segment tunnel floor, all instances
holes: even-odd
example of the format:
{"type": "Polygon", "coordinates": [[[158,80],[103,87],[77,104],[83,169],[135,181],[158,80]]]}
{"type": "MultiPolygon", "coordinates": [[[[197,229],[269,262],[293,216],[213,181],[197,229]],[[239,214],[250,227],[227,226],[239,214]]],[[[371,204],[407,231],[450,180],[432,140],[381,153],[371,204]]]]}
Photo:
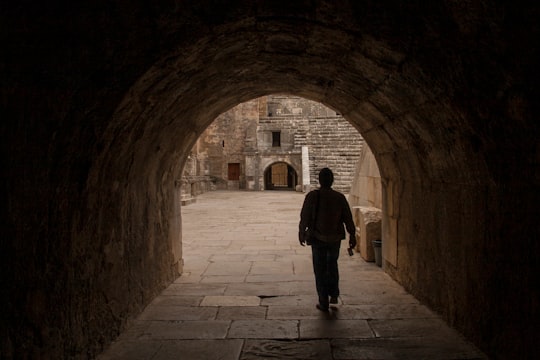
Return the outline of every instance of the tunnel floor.
{"type": "Polygon", "coordinates": [[[215,191],[198,196],[196,203],[182,208],[183,228],[184,274],[160,294],[129,327],[98,359],[162,360],[175,359],[217,359],[244,360],[265,358],[292,359],[487,359],[483,354],[401,287],[373,263],[364,262],[358,253],[349,258],[343,246],[339,262],[341,279],[339,303],[326,314],[315,309],[316,294],[309,247],[301,247],[297,240],[297,227],[304,194],[293,192],[247,192],[215,191]]]}

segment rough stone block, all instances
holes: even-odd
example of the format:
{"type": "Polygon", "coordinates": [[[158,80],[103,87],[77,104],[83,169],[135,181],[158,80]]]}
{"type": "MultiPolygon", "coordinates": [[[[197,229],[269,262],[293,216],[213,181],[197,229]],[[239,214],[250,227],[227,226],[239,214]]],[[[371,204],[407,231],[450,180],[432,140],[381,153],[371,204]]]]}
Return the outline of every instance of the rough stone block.
{"type": "Polygon", "coordinates": [[[364,260],[372,262],[375,260],[374,253],[372,245],[372,241],[376,239],[381,239],[381,228],[382,210],[374,207],[355,206],[353,209],[354,220],[358,230],[357,237],[358,244],[357,249],[364,260]]]}

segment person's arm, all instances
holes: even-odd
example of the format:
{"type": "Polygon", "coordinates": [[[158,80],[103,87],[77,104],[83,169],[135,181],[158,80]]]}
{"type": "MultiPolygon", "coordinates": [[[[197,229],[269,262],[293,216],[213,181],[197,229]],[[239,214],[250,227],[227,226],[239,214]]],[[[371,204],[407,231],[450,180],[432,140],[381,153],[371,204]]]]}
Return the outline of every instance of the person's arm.
{"type": "Polygon", "coordinates": [[[313,203],[313,192],[311,192],[306,195],[300,214],[299,231],[298,235],[299,237],[299,241],[300,245],[304,246],[306,241],[304,238],[305,233],[305,229],[307,228],[310,223],[313,210],[312,211],[313,203]]]}
{"type": "Polygon", "coordinates": [[[357,243],[355,234],[356,230],[356,226],[355,226],[350,207],[345,197],[345,196],[342,197],[343,201],[343,210],[342,208],[343,219],[342,219],[347,231],[349,234],[349,248],[353,248],[356,247],[357,243]]]}

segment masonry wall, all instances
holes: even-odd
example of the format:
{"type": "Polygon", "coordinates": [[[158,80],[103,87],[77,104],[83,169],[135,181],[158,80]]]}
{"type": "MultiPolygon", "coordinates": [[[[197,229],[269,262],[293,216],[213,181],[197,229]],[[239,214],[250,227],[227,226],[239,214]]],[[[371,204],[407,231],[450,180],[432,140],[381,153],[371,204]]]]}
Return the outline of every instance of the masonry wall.
{"type": "Polygon", "coordinates": [[[196,167],[199,173],[207,177],[193,177],[193,165],[187,164],[182,178],[185,185],[187,178],[192,178],[195,182],[210,181],[216,186],[195,186],[195,190],[232,188],[252,190],[264,190],[264,171],[275,162],[286,162],[296,170],[300,185],[302,181],[302,171],[301,152],[302,146],[308,146],[310,161],[310,182],[313,187],[318,186],[318,171],[324,167],[330,167],[335,173],[334,189],[349,193],[363,140],[355,128],[336,112],[322,104],[299,97],[287,95],[270,95],[243,103],[222,114],[208,127],[192,150],[192,157],[201,163],[196,167]],[[227,180],[227,163],[240,163],[241,171],[240,181],[236,184],[227,180]],[[280,132],[281,146],[272,146],[272,132],[280,132]]]}
{"type": "Polygon", "coordinates": [[[341,117],[327,117],[325,118],[315,118],[309,119],[309,127],[310,131],[308,140],[309,144],[310,158],[310,180],[312,185],[318,185],[318,173],[321,168],[328,167],[333,170],[335,179],[333,188],[344,193],[349,193],[354,176],[355,170],[360,157],[359,155],[363,145],[363,141],[359,134],[350,123],[346,121],[341,117]]]}

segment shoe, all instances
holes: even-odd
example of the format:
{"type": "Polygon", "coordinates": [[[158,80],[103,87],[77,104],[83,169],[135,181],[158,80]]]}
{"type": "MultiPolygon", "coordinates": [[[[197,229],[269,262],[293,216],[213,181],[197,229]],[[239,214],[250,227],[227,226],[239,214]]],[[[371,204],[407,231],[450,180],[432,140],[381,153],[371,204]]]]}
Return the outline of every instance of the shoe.
{"type": "Polygon", "coordinates": [[[328,301],[332,304],[338,304],[338,297],[336,296],[331,296],[330,299],[330,301],[328,301]]]}
{"type": "Polygon", "coordinates": [[[316,308],[321,311],[325,312],[329,312],[329,308],[327,305],[326,307],[320,304],[316,304],[316,308]]]}

